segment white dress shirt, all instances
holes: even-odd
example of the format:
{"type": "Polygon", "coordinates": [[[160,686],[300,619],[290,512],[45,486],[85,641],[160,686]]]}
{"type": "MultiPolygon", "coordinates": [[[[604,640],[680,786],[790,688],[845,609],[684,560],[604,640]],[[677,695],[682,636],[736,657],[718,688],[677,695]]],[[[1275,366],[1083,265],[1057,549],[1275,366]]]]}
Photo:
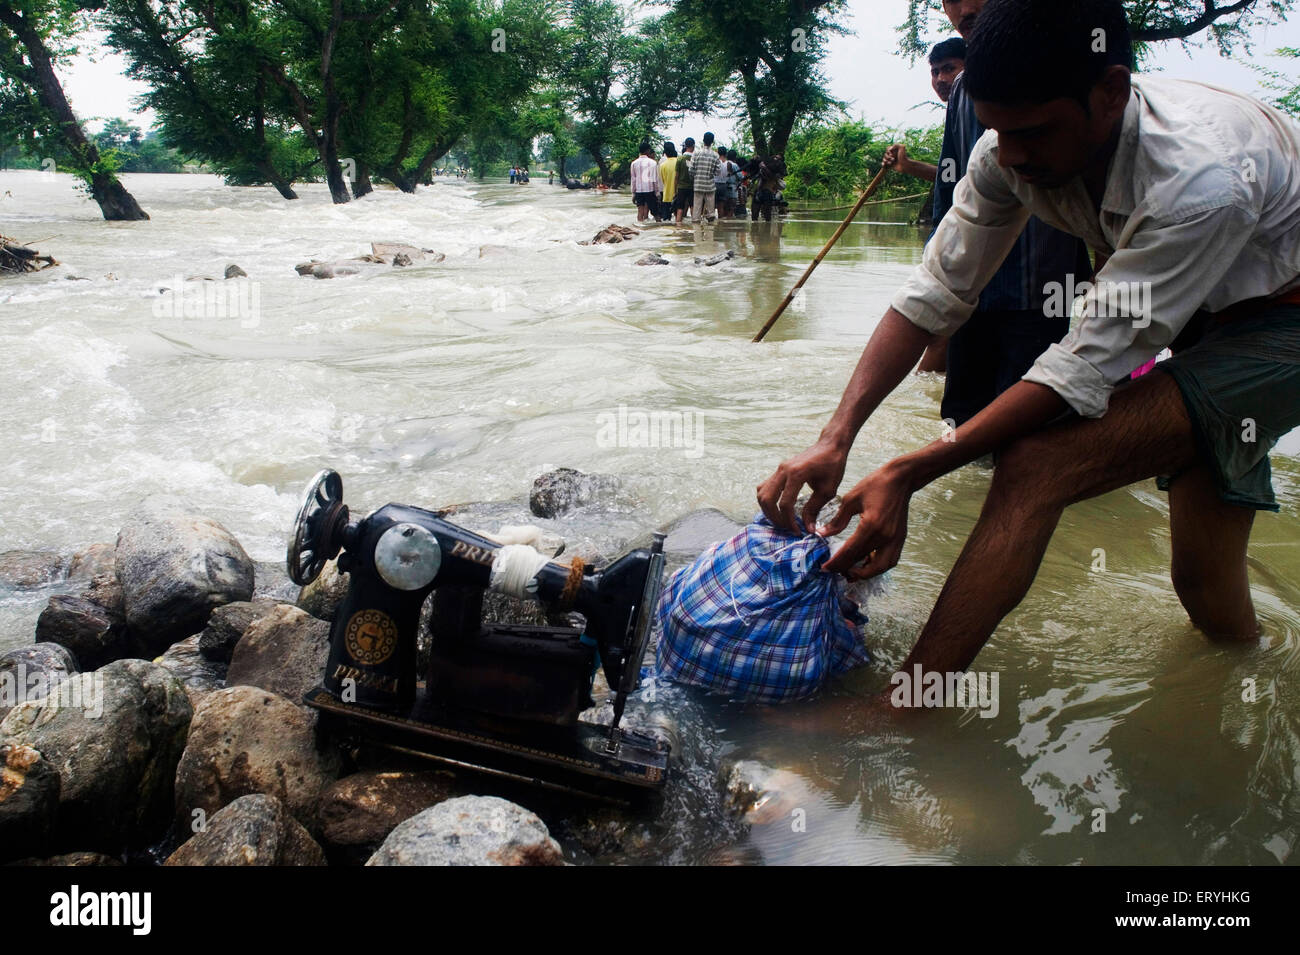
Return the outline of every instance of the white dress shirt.
{"type": "Polygon", "coordinates": [[[990,130],[978,141],[949,213],[942,220],[919,265],[892,301],[893,307],[920,328],[948,336],[970,318],[982,289],[998,268],[1032,213],[1054,227],[1083,238],[1093,250],[1111,256],[1083,300],[1078,324],[1061,343],[1052,345],[1023,378],[1051,387],[1083,417],[1104,415],[1113,385],[1168,346],[1198,308],[1216,312],[1243,300],[1277,295],[1300,287],[1300,125],[1278,110],[1242,94],[1195,82],[1135,75],[1118,145],[1108,170],[1100,215],[1080,178],[1056,189],[1029,186],[1012,170],[998,167],[997,132],[990,130]]]}
{"type": "Polygon", "coordinates": [[[631,164],[631,185],[634,193],[663,193],[663,184],[659,172],[658,162],[647,156],[641,156],[631,164]]]}

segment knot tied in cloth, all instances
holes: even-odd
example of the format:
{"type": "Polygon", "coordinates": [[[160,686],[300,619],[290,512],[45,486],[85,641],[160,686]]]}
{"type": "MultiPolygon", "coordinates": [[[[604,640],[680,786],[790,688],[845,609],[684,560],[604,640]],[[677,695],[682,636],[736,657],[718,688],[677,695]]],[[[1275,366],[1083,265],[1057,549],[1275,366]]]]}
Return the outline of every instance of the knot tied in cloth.
{"type": "Polygon", "coordinates": [[[739,699],[770,703],[791,701],[812,695],[832,676],[871,661],[859,629],[867,620],[844,594],[843,581],[820,567],[830,556],[830,543],[816,535],[793,536],[759,517],[737,535],[706,550],[691,565],[678,571],[665,589],[657,613],[663,630],[657,649],[657,673],[662,679],[703,687],[739,699]]]}

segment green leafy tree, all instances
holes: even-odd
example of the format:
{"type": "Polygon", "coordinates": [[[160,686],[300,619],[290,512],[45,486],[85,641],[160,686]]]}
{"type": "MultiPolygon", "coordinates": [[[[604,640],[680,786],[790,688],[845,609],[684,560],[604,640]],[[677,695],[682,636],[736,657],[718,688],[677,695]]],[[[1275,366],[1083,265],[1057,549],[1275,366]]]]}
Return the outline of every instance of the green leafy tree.
{"type": "Polygon", "coordinates": [[[744,116],[755,154],[783,153],[797,124],[825,118],[843,109],[844,104],[831,97],[821,66],[830,37],[848,32],[839,20],[845,8],[844,0],[737,0],[721,4],[710,0],[676,0],[669,18],[670,28],[685,38],[689,48],[688,62],[698,63],[709,84],[725,94],[722,101],[734,114],[744,116]]]}
{"type": "Polygon", "coordinates": [[[569,0],[564,63],[560,69],[561,83],[569,92],[569,106],[576,121],[571,134],[575,143],[592,157],[602,181],[611,183],[617,170],[625,175],[642,139],[650,137],[668,114],[709,110],[711,99],[706,75],[692,67],[692,49],[687,38],[669,18],[650,18],[633,28],[628,10],[615,0],[569,0]]]}
{"type": "Polygon", "coordinates": [[[55,71],[55,62],[76,53],[72,40],[87,11],[97,8],[99,0],[0,0],[0,100],[7,115],[0,122],[12,131],[17,123],[32,141],[48,147],[61,168],[65,168],[81,179],[89,195],[98,203],[105,220],[132,221],[150,218],[116,177],[117,165],[112,155],[103,155],[85,133],[67,98],[55,71]]]}

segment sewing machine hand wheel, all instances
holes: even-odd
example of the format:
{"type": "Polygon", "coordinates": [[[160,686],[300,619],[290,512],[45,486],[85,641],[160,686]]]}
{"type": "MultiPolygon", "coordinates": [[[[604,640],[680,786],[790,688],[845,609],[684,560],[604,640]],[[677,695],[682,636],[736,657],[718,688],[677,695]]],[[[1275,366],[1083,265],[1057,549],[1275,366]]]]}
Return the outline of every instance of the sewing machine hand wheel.
{"type": "Polygon", "coordinates": [[[307,487],[299,509],[287,551],[287,570],[292,581],[303,587],[315,580],[323,570],[325,563],[339,553],[342,544],[341,531],[348,521],[348,509],[342,502],[342,480],[337,472],[327,469],[317,473],[307,487]]]}

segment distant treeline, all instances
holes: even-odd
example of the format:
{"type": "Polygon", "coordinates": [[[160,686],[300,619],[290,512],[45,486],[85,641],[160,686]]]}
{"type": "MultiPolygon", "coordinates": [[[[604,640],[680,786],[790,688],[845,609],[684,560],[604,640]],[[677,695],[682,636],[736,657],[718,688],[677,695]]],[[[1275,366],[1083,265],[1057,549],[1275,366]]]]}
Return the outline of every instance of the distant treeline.
{"type": "MultiPolygon", "coordinates": [[[[165,173],[204,171],[200,163],[187,160],[174,149],[165,145],[156,129],[146,132],[120,117],[106,122],[102,131],[88,136],[97,148],[104,163],[116,172],[165,173]]],[[[57,168],[57,159],[45,155],[37,140],[31,139],[0,150],[0,168],[19,169],[38,169],[57,168]]]]}

